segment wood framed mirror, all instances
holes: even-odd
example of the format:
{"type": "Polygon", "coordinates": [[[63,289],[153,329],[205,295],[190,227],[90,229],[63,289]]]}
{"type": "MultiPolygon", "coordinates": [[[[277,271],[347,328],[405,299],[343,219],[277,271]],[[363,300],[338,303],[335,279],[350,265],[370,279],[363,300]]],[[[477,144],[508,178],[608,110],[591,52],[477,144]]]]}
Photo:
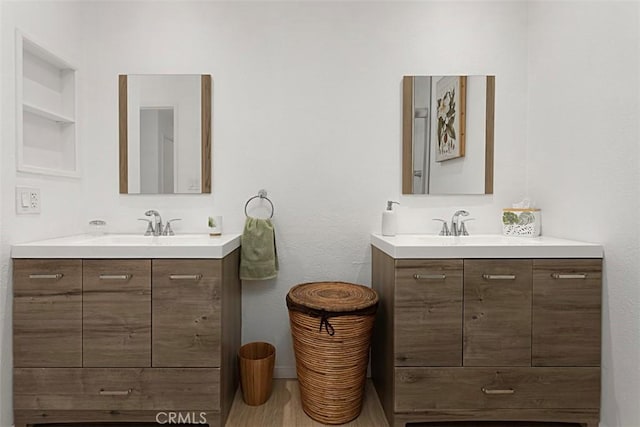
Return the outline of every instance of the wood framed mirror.
{"type": "Polygon", "coordinates": [[[188,194],[211,193],[211,120],[212,80],[211,75],[119,75],[119,193],[124,194],[188,194]]]}
{"type": "Polygon", "coordinates": [[[402,194],[493,194],[495,92],[495,76],[475,75],[459,76],[403,76],[402,188],[402,194]]]}

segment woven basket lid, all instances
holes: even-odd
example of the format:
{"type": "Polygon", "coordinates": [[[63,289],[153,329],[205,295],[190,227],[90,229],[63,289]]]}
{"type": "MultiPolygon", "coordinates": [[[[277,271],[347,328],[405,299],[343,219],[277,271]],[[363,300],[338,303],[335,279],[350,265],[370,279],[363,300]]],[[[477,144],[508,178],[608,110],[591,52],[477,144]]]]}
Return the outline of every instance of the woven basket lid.
{"type": "Polygon", "coordinates": [[[311,282],[297,285],[290,289],[287,297],[295,304],[317,310],[332,312],[351,312],[366,309],[378,304],[378,297],[375,291],[368,287],[356,284],[341,282],[311,282]]]}

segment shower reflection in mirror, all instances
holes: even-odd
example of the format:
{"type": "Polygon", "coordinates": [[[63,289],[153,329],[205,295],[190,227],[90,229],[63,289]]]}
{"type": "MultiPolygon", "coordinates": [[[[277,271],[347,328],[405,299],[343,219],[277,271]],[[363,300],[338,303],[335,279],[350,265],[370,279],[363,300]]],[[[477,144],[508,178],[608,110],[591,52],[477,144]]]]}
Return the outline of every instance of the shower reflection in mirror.
{"type": "Polygon", "coordinates": [[[413,130],[412,134],[413,142],[413,193],[426,194],[429,184],[429,174],[424,172],[428,169],[430,158],[430,150],[431,122],[429,113],[431,106],[431,76],[415,76],[414,81],[413,112],[413,130]]]}

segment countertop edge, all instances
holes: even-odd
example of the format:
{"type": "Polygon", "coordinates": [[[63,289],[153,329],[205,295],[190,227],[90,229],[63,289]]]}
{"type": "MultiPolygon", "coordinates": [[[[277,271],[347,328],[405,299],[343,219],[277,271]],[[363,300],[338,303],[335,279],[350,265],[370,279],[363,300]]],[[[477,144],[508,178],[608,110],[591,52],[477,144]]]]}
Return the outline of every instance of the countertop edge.
{"type": "Polygon", "coordinates": [[[11,245],[11,259],[119,259],[123,258],[140,259],[148,259],[152,258],[165,259],[222,259],[240,247],[241,235],[233,233],[233,237],[221,244],[213,246],[205,245],[172,245],[161,246],[139,245],[76,245],[72,244],[60,245],[40,245],[36,242],[11,245]]]}
{"type": "MultiPolygon", "coordinates": [[[[541,259],[548,258],[552,259],[565,258],[569,259],[592,258],[600,259],[604,258],[604,251],[601,245],[593,243],[572,241],[560,239],[573,244],[538,245],[532,246],[489,246],[476,245],[470,246],[430,246],[426,245],[421,247],[395,245],[385,240],[383,236],[372,233],[370,244],[395,259],[516,259],[541,259]]],[[[550,235],[546,237],[556,239],[550,235]]]]}

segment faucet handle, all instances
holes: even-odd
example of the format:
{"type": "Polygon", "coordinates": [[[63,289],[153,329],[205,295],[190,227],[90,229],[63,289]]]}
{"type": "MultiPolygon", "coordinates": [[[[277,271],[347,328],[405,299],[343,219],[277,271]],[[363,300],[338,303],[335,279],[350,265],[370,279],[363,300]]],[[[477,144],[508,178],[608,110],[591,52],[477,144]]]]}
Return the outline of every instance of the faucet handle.
{"type": "Polygon", "coordinates": [[[461,220],[460,223],[460,235],[464,236],[468,236],[469,234],[466,228],[465,223],[465,222],[473,220],[475,220],[475,218],[466,218],[468,219],[461,220]]]}
{"type": "Polygon", "coordinates": [[[437,218],[433,218],[434,221],[441,221],[442,223],[442,228],[439,234],[441,236],[450,236],[451,234],[450,232],[446,221],[442,219],[437,218]]]}
{"type": "Polygon", "coordinates": [[[154,231],[153,224],[151,220],[144,218],[139,218],[137,219],[141,221],[145,221],[148,223],[147,228],[144,234],[146,236],[148,236],[153,235],[154,231]]]}
{"type": "Polygon", "coordinates": [[[171,236],[175,235],[175,234],[171,227],[171,222],[176,221],[183,220],[180,218],[176,218],[166,221],[166,222],[162,235],[167,236],[171,236]]]}

